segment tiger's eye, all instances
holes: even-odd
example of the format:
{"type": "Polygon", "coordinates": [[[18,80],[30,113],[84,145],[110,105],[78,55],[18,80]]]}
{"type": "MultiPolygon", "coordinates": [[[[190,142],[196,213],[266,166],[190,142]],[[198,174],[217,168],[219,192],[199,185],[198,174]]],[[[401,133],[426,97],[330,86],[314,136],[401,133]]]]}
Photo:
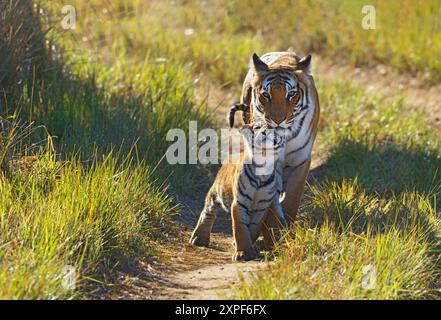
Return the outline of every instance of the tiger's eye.
{"type": "Polygon", "coordinates": [[[290,91],[289,93],[288,91],[287,98],[289,100],[290,100],[294,97],[297,96],[298,93],[295,91],[290,91]]]}
{"type": "Polygon", "coordinates": [[[261,94],[263,97],[269,101],[271,98],[269,93],[265,91],[262,91],[261,94]]]}

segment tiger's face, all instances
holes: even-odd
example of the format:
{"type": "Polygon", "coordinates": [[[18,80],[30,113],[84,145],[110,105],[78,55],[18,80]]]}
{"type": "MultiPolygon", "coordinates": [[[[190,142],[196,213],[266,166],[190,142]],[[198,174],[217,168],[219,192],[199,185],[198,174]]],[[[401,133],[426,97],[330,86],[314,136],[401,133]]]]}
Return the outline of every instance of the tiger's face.
{"type": "Polygon", "coordinates": [[[280,75],[271,77],[269,74],[262,82],[261,86],[257,88],[256,95],[258,102],[257,106],[260,106],[266,123],[269,127],[274,128],[280,127],[285,128],[289,127],[293,120],[294,111],[300,99],[300,92],[295,79],[285,76],[281,80],[280,75]]]}
{"type": "Polygon", "coordinates": [[[256,77],[253,86],[253,105],[255,109],[253,110],[254,120],[257,122],[263,122],[269,127],[275,129],[286,129],[290,128],[295,120],[296,112],[302,106],[304,90],[298,72],[309,66],[310,60],[310,55],[302,59],[292,68],[280,68],[272,69],[261,60],[257,55],[253,55],[253,62],[256,73],[256,77]]]}

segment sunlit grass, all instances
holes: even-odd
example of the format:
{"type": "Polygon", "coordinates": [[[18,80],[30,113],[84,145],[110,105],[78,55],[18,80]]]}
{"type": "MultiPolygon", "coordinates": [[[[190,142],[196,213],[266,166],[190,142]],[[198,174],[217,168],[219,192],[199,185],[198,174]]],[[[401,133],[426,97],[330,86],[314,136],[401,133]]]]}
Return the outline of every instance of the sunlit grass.
{"type": "Polygon", "coordinates": [[[330,221],[318,227],[310,227],[306,224],[298,225],[296,234],[287,236],[283,244],[277,261],[271,269],[257,273],[250,282],[244,284],[241,290],[237,294],[236,298],[241,299],[395,299],[402,298],[413,299],[434,297],[437,291],[431,288],[439,273],[436,267],[436,260],[429,256],[431,249],[427,242],[427,238],[424,233],[412,232],[403,235],[397,230],[391,230],[386,233],[373,236],[367,233],[359,234],[337,232],[330,221]]]}
{"type": "Polygon", "coordinates": [[[72,1],[82,18],[75,33],[84,46],[99,52],[103,46],[116,49],[120,44],[134,55],[148,51],[153,57],[181,62],[194,67],[196,71],[210,76],[221,83],[236,84],[240,82],[249,58],[254,51],[261,54],[267,51],[292,49],[302,54],[313,52],[324,54],[338,62],[349,62],[355,65],[375,66],[381,63],[405,72],[417,72],[430,81],[439,81],[441,72],[441,24],[440,20],[441,8],[437,0],[423,1],[372,1],[367,3],[374,6],[376,16],[375,29],[369,30],[362,29],[363,6],[368,5],[363,1],[313,1],[301,0],[297,1],[279,0],[269,2],[264,0],[252,1],[156,1],[122,0],[117,1],[95,0],[86,2],[72,1]],[[113,25],[116,18],[119,22],[113,25]],[[107,30],[117,31],[112,33],[107,30]]]}
{"type": "MultiPolygon", "coordinates": [[[[92,57],[67,34],[51,33],[56,48],[39,53],[47,56],[35,57],[36,61],[45,60],[43,70],[30,68],[30,72],[20,74],[23,78],[20,83],[12,83],[0,101],[1,106],[8,106],[1,118],[0,165],[0,298],[27,299],[43,299],[83,297],[98,284],[110,267],[121,266],[129,259],[133,261],[156,256],[157,252],[152,247],[152,239],[163,236],[164,229],[170,231],[172,218],[178,211],[171,195],[178,187],[170,189],[170,180],[197,177],[197,169],[190,173],[183,168],[166,166],[162,159],[167,147],[165,136],[168,130],[174,128],[187,129],[189,120],[198,121],[200,127],[210,124],[212,117],[208,114],[205,105],[193,101],[193,86],[187,71],[176,62],[166,63],[158,62],[145,52],[128,60],[123,50],[109,54],[105,49],[92,57]],[[77,290],[70,290],[63,286],[63,269],[72,265],[77,275],[77,290]],[[41,125],[40,129],[15,141],[14,134],[24,128],[13,124],[14,120],[26,124],[41,125]],[[48,135],[50,144],[45,146],[48,135]]],[[[24,43],[12,38],[10,42],[17,50],[28,51],[24,43]]],[[[193,187],[190,183],[186,187],[188,192],[193,187]]],[[[44,11],[37,16],[44,19],[44,11]]]]}
{"type": "Polygon", "coordinates": [[[167,192],[166,186],[155,184],[149,165],[126,157],[122,159],[111,153],[86,167],[77,158],[72,157],[63,162],[57,161],[54,153],[49,150],[34,157],[20,159],[14,166],[13,174],[7,179],[3,177],[0,180],[0,205],[1,209],[0,224],[0,254],[1,258],[0,271],[0,298],[28,299],[41,298],[51,299],[78,296],[78,291],[72,291],[62,285],[64,267],[73,265],[77,274],[77,289],[82,287],[85,276],[93,277],[97,267],[106,263],[111,265],[125,258],[146,257],[155,253],[149,242],[154,233],[159,235],[161,230],[177,212],[167,192]]]}
{"type": "Polygon", "coordinates": [[[439,294],[439,248],[440,224],[439,211],[441,187],[439,176],[441,165],[441,147],[435,133],[423,123],[417,113],[407,116],[401,113],[404,101],[385,103],[381,97],[367,95],[362,89],[352,87],[345,83],[319,84],[322,89],[322,130],[319,134],[319,144],[322,155],[326,153],[326,160],[320,169],[322,175],[319,182],[309,186],[294,232],[287,234],[278,249],[276,265],[264,271],[260,271],[252,281],[245,282],[237,294],[237,298],[254,299],[404,299],[433,298],[439,294]],[[373,280],[368,277],[372,269],[375,274],[373,280]]]}
{"type": "MultiPolygon", "coordinates": [[[[291,1],[216,1],[72,0],[78,14],[76,30],[61,30],[63,1],[37,1],[41,6],[42,33],[36,26],[29,9],[23,15],[2,10],[3,26],[14,26],[1,34],[17,37],[0,40],[0,65],[1,105],[8,115],[17,114],[22,121],[44,125],[46,129],[35,133],[30,141],[39,141],[51,134],[51,144],[32,157],[23,159],[23,150],[4,148],[8,135],[2,130],[0,196],[0,298],[62,298],[81,297],[84,279],[100,277],[100,267],[131,257],[137,258],[155,254],[151,242],[177,212],[170,196],[170,188],[193,187],[197,171],[157,164],[166,150],[165,134],[169,128],[187,129],[189,120],[197,120],[199,128],[213,125],[213,114],[195,100],[194,89],[201,80],[238,91],[251,54],[291,48],[302,54],[311,51],[327,55],[332,59],[359,65],[387,64],[403,72],[419,72],[433,82],[441,77],[440,7],[437,1],[372,1],[377,13],[377,30],[361,29],[363,1],[296,1],[294,7],[291,1]],[[71,264],[78,273],[80,290],[70,291],[61,285],[63,268],[71,264]],[[48,26],[54,27],[45,37],[55,47],[43,52],[43,34],[48,26]],[[166,178],[172,172],[179,183],[169,187],[166,178]],[[16,17],[27,17],[24,25],[16,17]],[[28,52],[36,54],[29,60],[28,52]]],[[[292,299],[433,298],[439,288],[439,215],[441,148],[436,134],[424,124],[419,113],[405,113],[405,101],[372,95],[346,83],[318,84],[322,108],[321,128],[316,146],[325,161],[319,183],[308,188],[295,233],[288,234],[280,247],[275,265],[259,274],[236,293],[238,298],[292,299]],[[367,267],[375,271],[375,286],[369,290],[363,287],[367,267]]]]}

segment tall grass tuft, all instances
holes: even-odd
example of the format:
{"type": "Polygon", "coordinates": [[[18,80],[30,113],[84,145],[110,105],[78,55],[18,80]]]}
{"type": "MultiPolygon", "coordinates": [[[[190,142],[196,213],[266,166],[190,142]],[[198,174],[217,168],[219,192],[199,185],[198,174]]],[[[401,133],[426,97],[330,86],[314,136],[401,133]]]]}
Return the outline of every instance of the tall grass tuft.
{"type": "Polygon", "coordinates": [[[0,224],[0,280],[0,297],[18,299],[46,299],[78,297],[84,282],[84,276],[94,277],[98,267],[104,264],[113,265],[122,260],[135,257],[146,257],[155,253],[150,244],[151,237],[165,227],[176,210],[165,186],[156,184],[149,166],[126,157],[122,159],[111,152],[86,168],[77,157],[72,157],[63,162],[57,161],[53,150],[48,149],[40,154],[25,166],[17,166],[9,179],[0,179],[0,205],[1,209],[0,224]],[[63,270],[67,267],[74,268],[77,275],[76,291],[63,285],[63,270]]]}
{"type": "Polygon", "coordinates": [[[0,39],[5,59],[0,60],[1,115],[3,119],[15,119],[17,124],[1,130],[0,151],[2,170],[0,177],[0,299],[33,299],[79,298],[89,294],[91,280],[101,281],[109,266],[123,265],[125,261],[156,257],[157,253],[153,248],[154,238],[163,236],[165,230],[170,230],[173,216],[179,212],[173,200],[168,178],[177,179],[184,177],[184,169],[169,167],[161,160],[167,148],[165,136],[169,129],[178,128],[186,129],[190,120],[196,120],[201,128],[212,123],[204,104],[195,103],[193,99],[193,85],[187,71],[177,63],[164,63],[156,61],[145,52],[138,56],[127,57],[125,49],[110,55],[104,50],[93,57],[72,37],[57,28],[59,21],[46,10],[47,1],[38,1],[42,6],[33,6],[31,1],[7,1],[1,3],[2,8],[0,17],[1,38],[11,29],[19,36],[0,39]],[[65,283],[65,270],[74,270],[76,283],[75,290],[65,283]],[[46,51],[40,41],[52,43],[51,51],[46,51]],[[33,131],[32,123],[45,129],[33,131]],[[34,39],[30,30],[37,32],[39,37],[34,39]],[[21,18],[14,20],[15,14],[21,18]]]}

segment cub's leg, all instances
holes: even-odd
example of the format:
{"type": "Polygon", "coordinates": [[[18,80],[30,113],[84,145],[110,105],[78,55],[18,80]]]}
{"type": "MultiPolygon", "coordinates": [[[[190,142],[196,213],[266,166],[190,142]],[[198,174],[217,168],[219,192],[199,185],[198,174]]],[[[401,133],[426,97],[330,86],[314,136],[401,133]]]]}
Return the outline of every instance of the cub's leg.
{"type": "Polygon", "coordinates": [[[271,251],[274,249],[274,245],[277,243],[281,236],[280,231],[284,226],[277,214],[273,204],[269,210],[265,220],[262,226],[262,233],[264,242],[264,246],[265,250],[271,251]]]}
{"type": "Polygon", "coordinates": [[[231,207],[233,236],[235,241],[236,249],[235,247],[235,252],[232,258],[233,261],[247,261],[255,259],[258,255],[258,254],[254,247],[252,242],[250,230],[248,226],[250,221],[248,213],[245,208],[238,205],[236,201],[234,201],[231,207]]]}
{"type": "Polygon", "coordinates": [[[210,241],[210,235],[213,225],[215,221],[217,212],[220,208],[220,204],[217,198],[217,194],[213,185],[206,196],[205,203],[204,207],[200,215],[197,225],[192,234],[189,242],[194,245],[199,246],[208,246],[210,241]]]}
{"type": "Polygon", "coordinates": [[[251,240],[253,244],[253,246],[257,239],[260,235],[262,231],[263,224],[266,218],[267,213],[268,209],[264,212],[255,212],[252,217],[250,227],[251,240]]]}

